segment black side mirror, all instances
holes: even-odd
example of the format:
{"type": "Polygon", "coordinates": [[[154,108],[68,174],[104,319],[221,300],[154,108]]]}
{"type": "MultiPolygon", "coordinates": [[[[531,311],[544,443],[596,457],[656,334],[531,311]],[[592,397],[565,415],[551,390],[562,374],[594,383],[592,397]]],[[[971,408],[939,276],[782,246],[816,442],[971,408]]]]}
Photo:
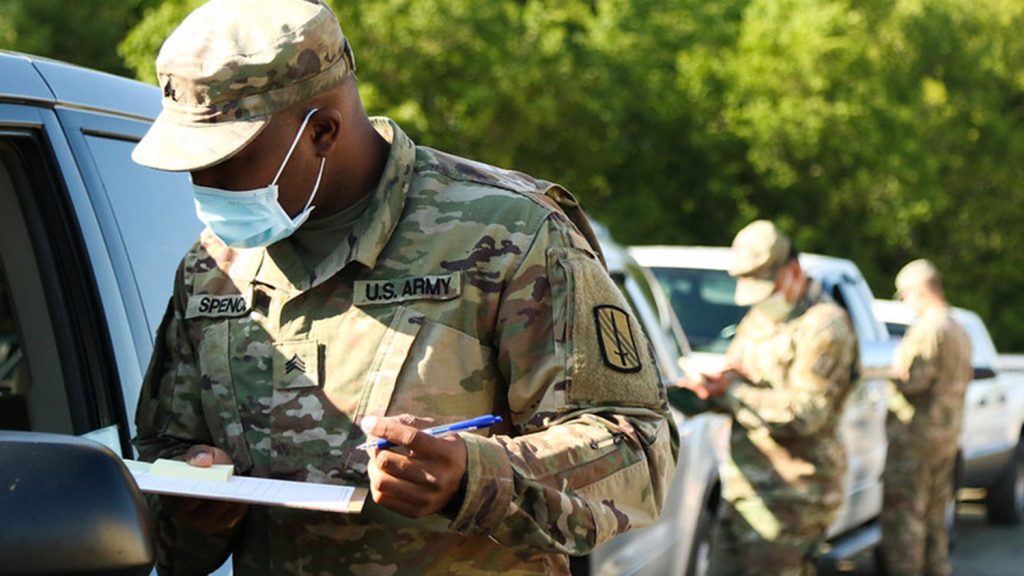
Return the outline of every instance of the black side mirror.
{"type": "Polygon", "coordinates": [[[26,574],[43,575],[106,574],[120,576],[149,574],[154,561],[149,525],[142,498],[129,473],[116,455],[108,449],[88,440],[63,435],[0,431],[0,560],[0,575],[26,574]]]}
{"type": "Polygon", "coordinates": [[[982,380],[993,379],[996,377],[996,373],[993,368],[985,367],[974,367],[973,380],[982,380]]]}

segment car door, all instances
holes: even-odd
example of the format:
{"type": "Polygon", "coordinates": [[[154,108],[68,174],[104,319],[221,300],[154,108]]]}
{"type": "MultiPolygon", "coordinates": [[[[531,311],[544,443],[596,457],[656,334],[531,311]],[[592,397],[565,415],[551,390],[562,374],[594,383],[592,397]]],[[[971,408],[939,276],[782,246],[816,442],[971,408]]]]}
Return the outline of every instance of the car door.
{"type": "Polygon", "coordinates": [[[887,443],[885,424],[888,410],[886,389],[887,381],[872,374],[891,365],[892,350],[887,334],[876,319],[870,306],[873,299],[864,279],[845,272],[826,276],[823,283],[835,300],[848,311],[858,338],[862,374],[847,399],[842,419],[841,432],[847,451],[848,461],[845,501],[830,534],[841,533],[877,516],[881,508],[882,484],[887,443]]]}
{"type": "Polygon", "coordinates": [[[56,112],[83,182],[86,195],[81,204],[95,222],[95,230],[85,240],[94,268],[104,272],[96,277],[102,304],[118,343],[114,350],[127,417],[122,435],[134,437],[134,408],[152,350],[155,334],[167,306],[176,269],[182,257],[198,236],[202,227],[195,215],[193,199],[187,174],[162,172],[136,165],[130,158],[131,151],[148,129],[148,120],[59,106],[56,112]]]}
{"type": "Polygon", "coordinates": [[[0,103],[0,140],[3,188],[3,245],[0,251],[0,309],[6,310],[0,329],[0,402],[0,427],[86,435],[125,455],[131,454],[134,406],[153,344],[154,334],[166,306],[177,264],[202,227],[195,218],[187,175],[162,173],[135,165],[130,159],[131,149],[149,126],[146,120],[60,106],[51,108],[0,103]]]}
{"type": "Polygon", "coordinates": [[[1005,423],[1009,421],[1008,393],[1004,381],[999,378],[995,368],[995,349],[981,320],[976,315],[957,310],[954,317],[966,330],[970,338],[972,349],[972,364],[974,376],[968,387],[965,399],[964,429],[961,440],[965,460],[973,460],[980,456],[1001,451],[1016,444],[1016,438],[1009,440],[1005,437],[1005,423]]]}
{"type": "Polygon", "coordinates": [[[126,419],[117,383],[118,377],[112,361],[113,347],[89,259],[81,239],[89,221],[81,222],[72,195],[84,189],[55,115],[49,107],[9,103],[0,105],[0,287],[0,323],[3,343],[0,391],[0,428],[96,436],[117,452],[128,449],[128,437],[108,432],[126,419]]]}

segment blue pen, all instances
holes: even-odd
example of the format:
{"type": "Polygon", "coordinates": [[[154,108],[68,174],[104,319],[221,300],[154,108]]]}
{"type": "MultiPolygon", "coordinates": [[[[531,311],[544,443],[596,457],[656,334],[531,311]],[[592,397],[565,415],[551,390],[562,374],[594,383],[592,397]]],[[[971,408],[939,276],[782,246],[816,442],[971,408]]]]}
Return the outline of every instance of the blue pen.
{"type": "MultiPolygon", "coordinates": [[[[502,417],[493,415],[486,415],[450,424],[429,428],[422,431],[432,436],[439,436],[450,432],[467,431],[490,427],[498,423],[502,422],[502,417]]],[[[397,446],[389,440],[383,439],[378,440],[367,442],[358,446],[358,449],[367,450],[374,448],[381,450],[397,446]]]]}

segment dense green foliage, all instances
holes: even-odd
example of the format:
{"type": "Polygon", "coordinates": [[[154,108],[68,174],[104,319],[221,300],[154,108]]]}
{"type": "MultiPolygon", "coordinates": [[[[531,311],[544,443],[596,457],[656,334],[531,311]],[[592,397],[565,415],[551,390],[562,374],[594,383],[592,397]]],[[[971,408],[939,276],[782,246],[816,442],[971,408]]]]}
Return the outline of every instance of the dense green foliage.
{"type": "MultiPolygon", "coordinates": [[[[565,183],[625,243],[726,244],[739,227],[757,216],[775,218],[794,234],[801,249],[849,257],[858,262],[878,295],[891,294],[892,278],[902,263],[919,256],[932,257],[945,272],[950,299],[983,315],[1004,350],[1024,350],[1024,201],[1024,1],[1002,0],[376,0],[369,2],[332,2],[354,47],[368,110],[395,117],[418,142],[565,183]]],[[[0,44],[117,71],[122,62],[140,78],[153,81],[153,58],[162,40],[199,0],[136,0],[132,2],[5,0],[0,5],[0,44]],[[90,19],[44,7],[102,5],[90,19]],[[89,51],[76,47],[88,39],[89,51]]]]}

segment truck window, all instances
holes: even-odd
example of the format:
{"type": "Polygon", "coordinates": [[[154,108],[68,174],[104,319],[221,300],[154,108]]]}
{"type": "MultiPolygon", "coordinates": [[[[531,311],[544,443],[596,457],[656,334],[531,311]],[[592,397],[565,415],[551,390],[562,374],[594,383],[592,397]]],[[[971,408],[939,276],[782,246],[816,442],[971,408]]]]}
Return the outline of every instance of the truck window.
{"type": "Polygon", "coordinates": [[[721,353],[726,351],[737,326],[749,307],[737,306],[734,301],[736,282],[726,271],[720,270],[658,267],[650,269],[669,298],[671,305],[684,329],[693,350],[699,352],[721,353]]]}
{"type": "Polygon", "coordinates": [[[150,332],[154,334],[164,314],[171,291],[174,275],[180,261],[189,247],[198,237],[202,227],[196,216],[188,174],[161,172],[137,165],[129,158],[136,141],[95,134],[85,133],[85,140],[94,161],[127,256],[140,295],[150,332]]]}
{"type": "Polygon", "coordinates": [[[833,295],[837,302],[846,309],[849,314],[858,338],[862,344],[881,340],[871,305],[872,300],[868,298],[860,291],[859,287],[853,279],[844,278],[833,290],[833,295]]]}
{"type": "Polygon", "coordinates": [[[25,160],[17,146],[0,137],[0,429],[72,434],[74,429],[61,367],[61,360],[50,319],[46,294],[20,198],[32,192],[26,169],[25,160]]]}
{"type": "Polygon", "coordinates": [[[27,405],[27,394],[30,387],[30,379],[28,366],[23,347],[23,339],[10,294],[6,271],[0,262],[0,429],[13,430],[30,430],[27,405]]]}
{"type": "Polygon", "coordinates": [[[966,330],[970,338],[972,349],[972,364],[975,369],[983,369],[994,370],[996,366],[996,349],[981,319],[973,314],[955,314],[955,318],[966,330]]]}

